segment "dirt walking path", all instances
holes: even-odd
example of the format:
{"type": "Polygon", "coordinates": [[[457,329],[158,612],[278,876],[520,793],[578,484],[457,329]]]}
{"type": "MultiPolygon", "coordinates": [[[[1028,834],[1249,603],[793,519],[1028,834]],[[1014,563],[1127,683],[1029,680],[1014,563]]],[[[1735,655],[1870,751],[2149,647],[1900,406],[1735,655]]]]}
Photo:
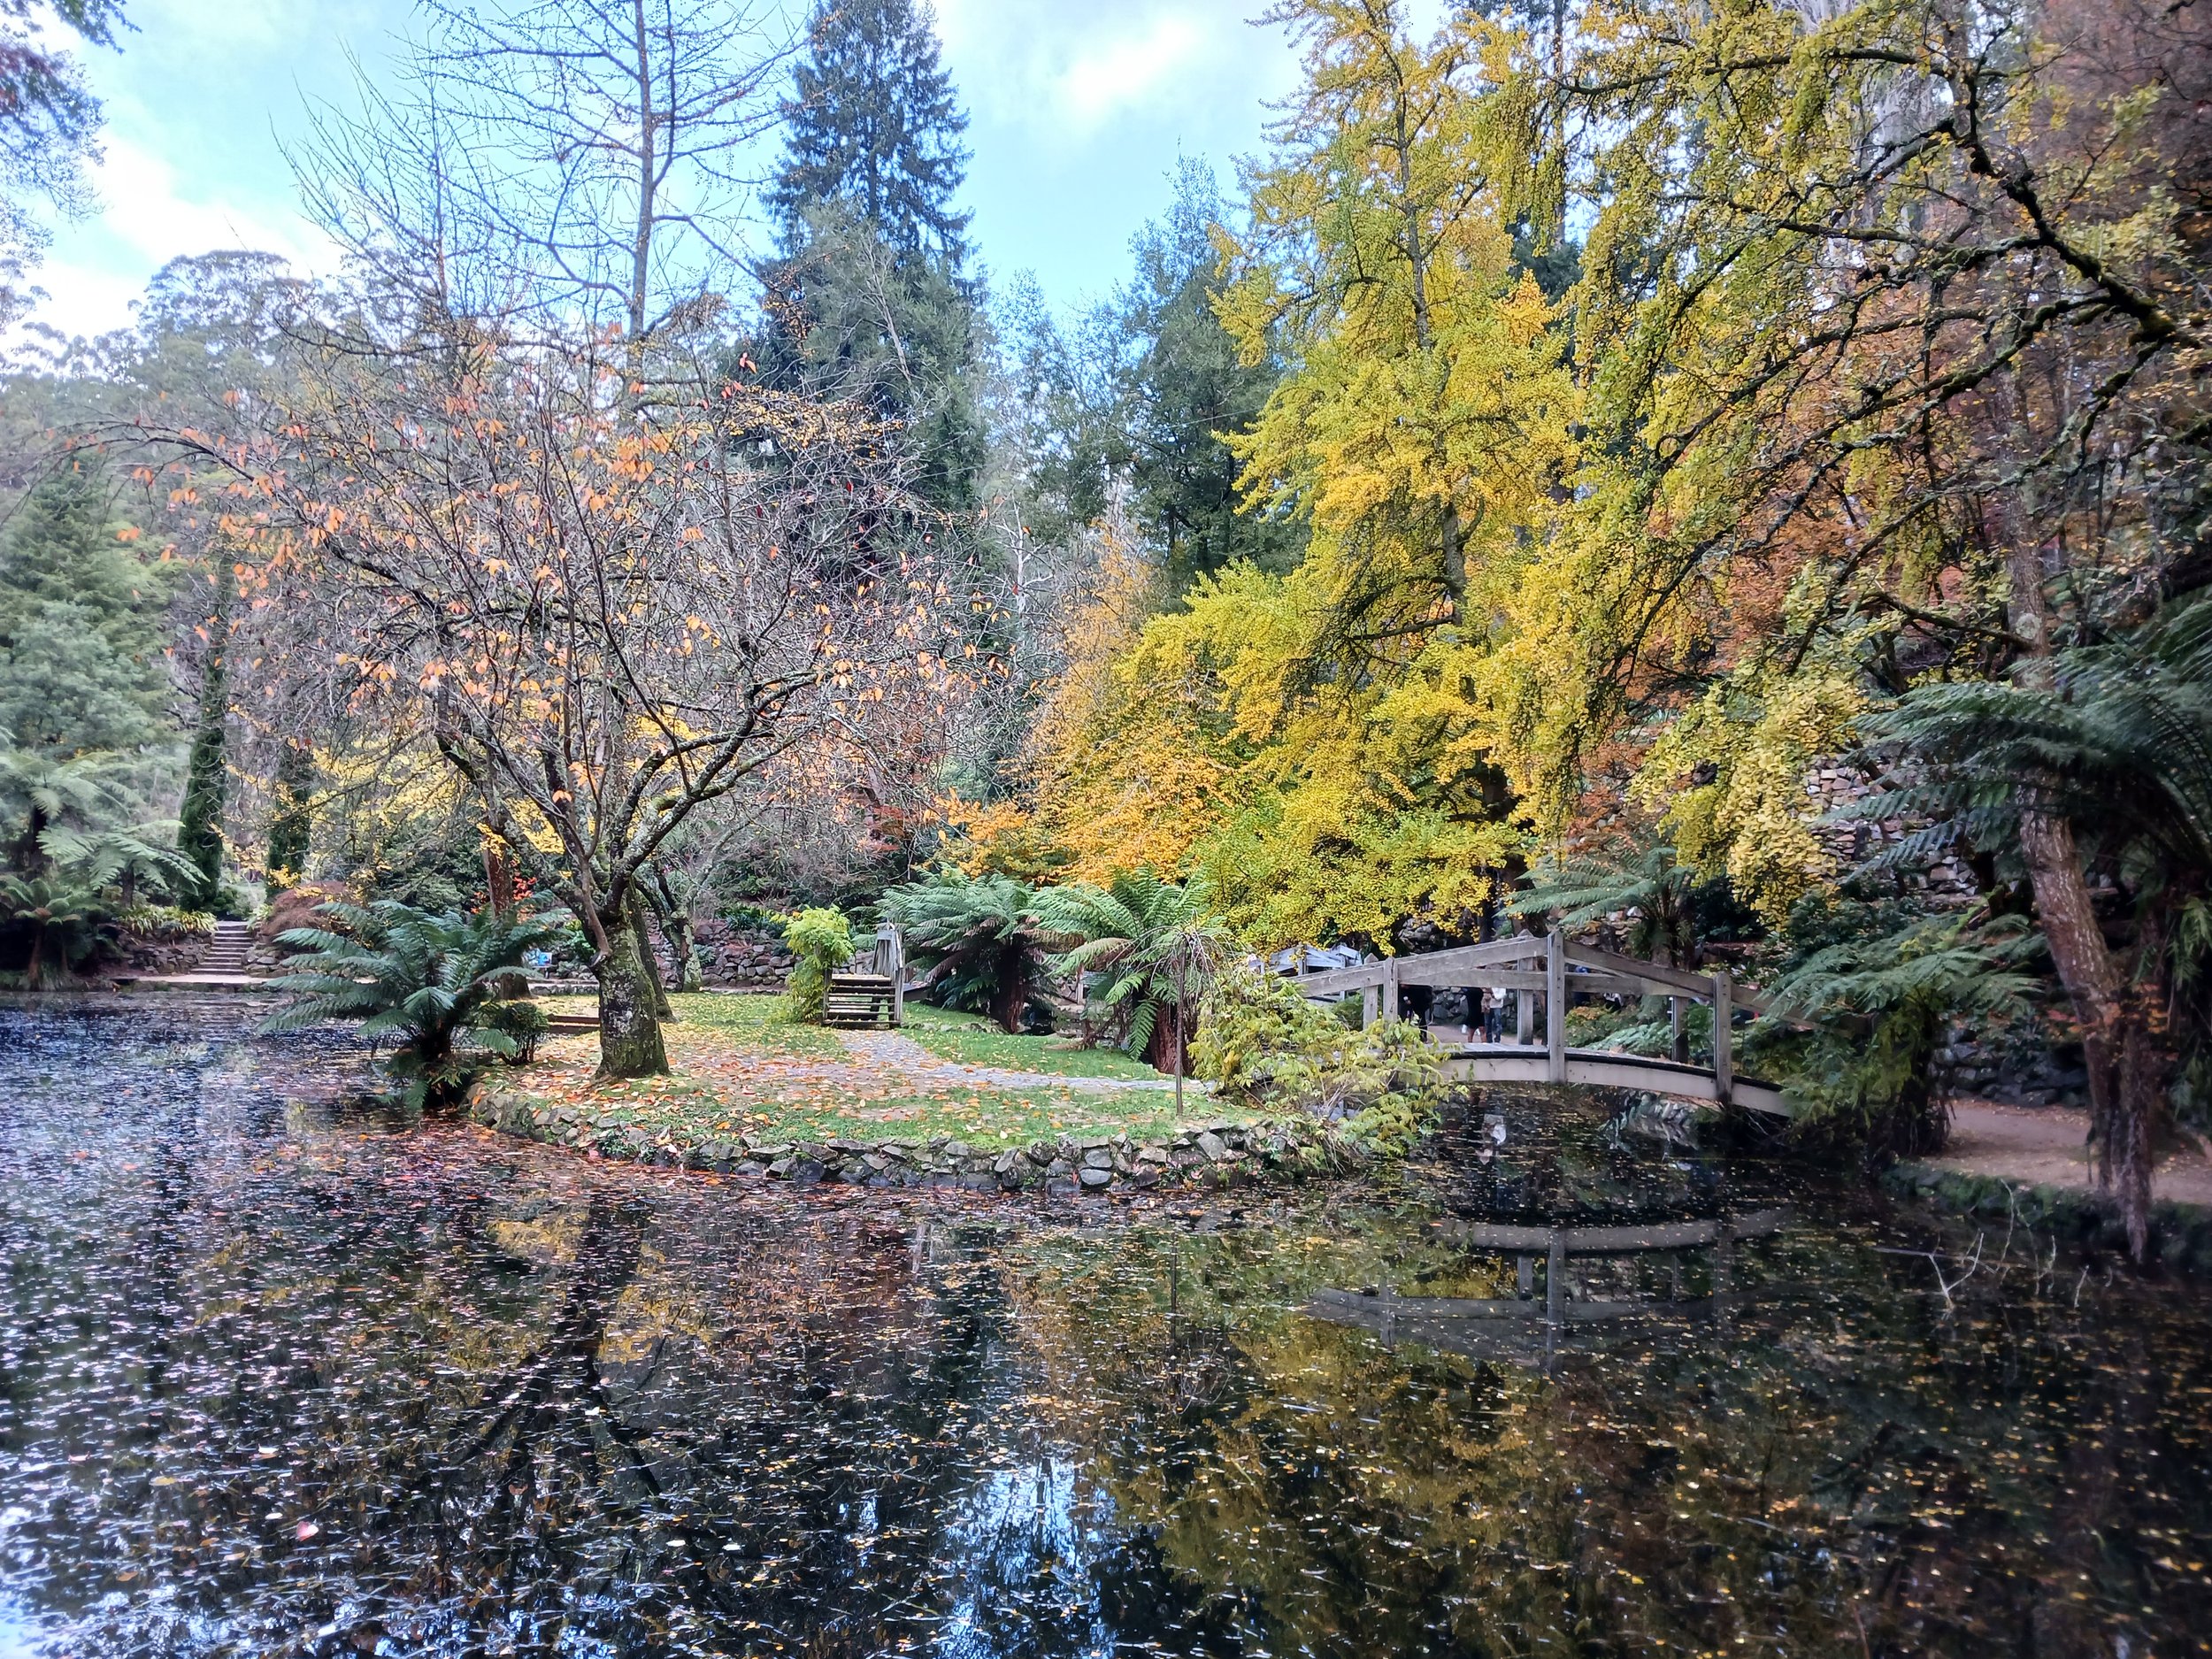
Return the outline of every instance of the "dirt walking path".
{"type": "MultiPolygon", "coordinates": [[[[2023,1184],[2095,1191],[2095,1181],[2087,1146],[2088,1119],[2085,1111],[2055,1108],[2019,1108],[1978,1101],[1961,1101],[1955,1105],[1953,1133],[1943,1156],[1920,1161],[1929,1168],[1993,1177],[2023,1184]]],[[[2162,1159],[2154,1173],[2154,1199],[2212,1207],[2212,1163],[2200,1151],[2187,1149],[2162,1159]]]]}

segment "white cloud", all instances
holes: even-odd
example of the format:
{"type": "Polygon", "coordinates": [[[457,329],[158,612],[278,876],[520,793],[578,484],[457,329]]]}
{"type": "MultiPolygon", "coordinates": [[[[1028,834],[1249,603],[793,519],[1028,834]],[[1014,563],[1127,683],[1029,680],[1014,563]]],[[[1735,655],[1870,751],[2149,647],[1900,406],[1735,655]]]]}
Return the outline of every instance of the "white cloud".
{"type": "MultiPolygon", "coordinates": [[[[311,0],[304,6],[297,0],[133,0],[128,15],[137,32],[168,50],[196,42],[229,58],[241,52],[262,52],[337,29],[381,20],[381,14],[399,8],[376,5],[373,0],[311,0]]],[[[133,36],[126,35],[121,42],[126,51],[133,50],[133,36]]]]}
{"type": "Polygon", "coordinates": [[[142,296],[145,284],[143,277],[120,274],[95,265],[49,259],[31,273],[31,284],[48,296],[35,308],[29,321],[55,330],[65,337],[93,337],[121,326],[130,320],[132,304],[142,296]]]}
{"type": "Polygon", "coordinates": [[[165,158],[134,142],[111,138],[95,177],[104,227],[158,265],[174,257],[220,250],[250,249],[276,252],[308,266],[331,263],[328,245],[313,227],[296,213],[272,214],[225,201],[195,199],[181,184],[178,170],[165,158]]]}
{"type": "Polygon", "coordinates": [[[1048,141],[1080,142],[1118,118],[1172,104],[1214,105],[1237,98],[1270,53],[1249,50],[1258,43],[1245,19],[1256,0],[1112,0],[1071,7],[1062,0],[940,0],[939,26],[947,60],[980,121],[1019,128],[1048,141]]]}
{"type": "Polygon", "coordinates": [[[1188,16],[1169,13],[1154,18],[1142,33],[1127,35],[1100,42],[1076,58],[1058,77],[1059,102],[1078,127],[1094,127],[1124,110],[1138,107],[1167,90],[1175,81],[1189,78],[1194,66],[1211,58],[1213,43],[1200,23],[1188,16]]]}
{"type": "Polygon", "coordinates": [[[250,250],[279,253],[303,274],[332,272],[339,264],[336,250],[312,225],[294,212],[196,196],[170,160],[135,142],[110,134],[94,179],[100,203],[96,217],[57,227],[50,257],[32,273],[31,280],[49,296],[34,311],[32,320],[70,334],[96,334],[125,326],[150,277],[173,258],[216,251],[250,250]]]}

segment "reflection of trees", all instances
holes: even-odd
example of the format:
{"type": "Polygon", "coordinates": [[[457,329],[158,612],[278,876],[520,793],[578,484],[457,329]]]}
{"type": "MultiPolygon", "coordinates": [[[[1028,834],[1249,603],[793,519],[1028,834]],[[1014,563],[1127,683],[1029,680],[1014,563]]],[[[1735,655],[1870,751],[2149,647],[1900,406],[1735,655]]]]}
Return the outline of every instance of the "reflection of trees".
{"type": "MultiPolygon", "coordinates": [[[[883,1201],[744,1200],[439,1133],[396,1137],[354,1122],[281,1143],[261,1074],[187,1046],[114,1063],[97,1090],[8,1087],[18,1060],[0,1048],[0,1509],[14,1514],[0,1589],[73,1611],[68,1647],[105,1654],[344,1652],[379,1635],[406,1652],[884,1651],[906,1641],[1014,1659],[1152,1644],[1165,1653],[1639,1652],[1747,1646],[1786,1653],[2083,1653],[2113,1636],[2212,1628],[2202,1582],[2157,1564],[2193,1560],[2212,1522],[2200,1430],[2212,1370],[2192,1303],[2061,1282],[1977,1275],[1947,1309],[1921,1257],[1870,1255],[1832,1226],[1742,1248],[1735,1333],[1623,1321],[1563,1348],[1555,1377],[1471,1361],[1298,1317],[1315,1289],[1387,1287],[1406,1297],[1512,1297],[1512,1258],[1470,1253],[1411,1212],[1323,1197],[1243,1232],[1075,1230],[1016,1236],[913,1220],[883,1201]]],[[[1578,1288],[1600,1301],[1670,1294],[1663,1263],[1578,1260],[1578,1288]]],[[[1693,1257],[1681,1292],[1708,1294],[1712,1263],[1693,1257]]]]}
{"type": "Polygon", "coordinates": [[[2093,1651],[2093,1632],[2199,1629],[2203,1587],[2152,1566],[2162,1538],[2202,1537],[2212,1500],[2160,1474],[2201,1460],[2187,1441],[2190,1392],[2212,1383],[2212,1366],[2179,1328],[2132,1323],[2129,1351],[2103,1355],[2062,1297],[2029,1298],[2020,1283],[1946,1315],[1920,1261],[1866,1255],[1831,1232],[1762,1247],[1738,1263],[1762,1294],[1740,1307],[1736,1330],[1632,1328],[1601,1357],[1568,1357],[1557,1379],[1379,1342],[1291,1314],[1310,1286],[1381,1281],[1443,1294],[1511,1294],[1508,1264],[1494,1260],[1487,1288],[1421,1231],[1386,1229],[1295,1254],[1277,1240],[1185,1239],[1190,1279],[1232,1308],[1229,1394],[1194,1425],[1148,1386],[1170,1338],[1159,1276],[1094,1276],[1072,1247],[1037,1253],[1021,1304],[1057,1393],[1099,1392],[1085,1442],[1118,1510],[1155,1518],[1162,1558],[1208,1595],[1255,1609],[1271,1651],[1721,1651],[1743,1638],[1773,1652],[1983,1653],[2047,1632],[2037,1652],[2093,1651]]]}
{"type": "MultiPolygon", "coordinates": [[[[33,1468],[86,1459],[87,1494],[11,1532],[35,1589],[78,1609],[71,1640],[85,1652],[285,1651],[307,1630],[348,1644],[385,1635],[406,1651],[535,1650],[597,1640],[630,1652],[771,1630],[820,1650],[864,1651],[931,1626],[969,1569],[946,1525],[997,1459],[1010,1427],[992,1402],[1007,1348],[983,1239],[918,1258],[905,1223],[662,1193],[628,1183],[516,1203],[501,1153],[475,1154],[464,1135],[363,1138],[361,1124],[305,1150],[268,1142],[267,1082],[250,1067],[219,1077],[200,1104],[188,1071],[104,1091],[100,1118],[57,1101],[55,1171],[89,1143],[98,1181],[8,1187],[11,1302],[0,1305],[0,1411],[33,1468]]],[[[0,1464],[0,1509],[20,1492],[0,1464]]]]}

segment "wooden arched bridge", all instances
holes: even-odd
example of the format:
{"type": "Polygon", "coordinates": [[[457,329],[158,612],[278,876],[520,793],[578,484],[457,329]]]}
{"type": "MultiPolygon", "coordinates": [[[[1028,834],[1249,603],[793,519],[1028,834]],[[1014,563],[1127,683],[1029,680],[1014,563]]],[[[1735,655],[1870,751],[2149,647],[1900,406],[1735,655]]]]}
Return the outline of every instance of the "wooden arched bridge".
{"type": "Polygon", "coordinates": [[[1469,1082],[1581,1084],[1640,1090],[1698,1101],[1738,1106],[1772,1116],[1789,1118],[1793,1110],[1776,1085],[1737,1075],[1733,1066],[1732,1013],[1739,1007],[1763,1012],[1761,1002],[1735,986],[1725,971],[1700,975],[1567,941],[1555,931],[1294,976],[1300,992],[1316,1000],[1361,992],[1366,1020],[1398,1009],[1400,991],[1409,987],[1513,992],[1517,1012],[1515,1041],[1450,1045],[1446,1064],[1448,1076],[1469,1082]],[[1680,1033],[1685,1004],[1705,1002],[1712,1010],[1713,1054],[1710,1066],[1566,1045],[1566,1013],[1575,997],[1667,998],[1675,1031],[1680,1033]]]}

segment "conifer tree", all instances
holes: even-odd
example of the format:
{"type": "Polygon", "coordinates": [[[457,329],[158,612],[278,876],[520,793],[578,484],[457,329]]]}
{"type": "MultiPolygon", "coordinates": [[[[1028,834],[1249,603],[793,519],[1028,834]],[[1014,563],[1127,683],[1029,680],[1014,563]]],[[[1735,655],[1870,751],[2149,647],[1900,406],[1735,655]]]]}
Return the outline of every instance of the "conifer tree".
{"type": "Polygon", "coordinates": [[[288,741],[281,749],[274,775],[275,810],[270,819],[266,862],[272,884],[297,882],[303,875],[311,840],[311,797],[315,756],[311,745],[288,741]]]}
{"type": "Polygon", "coordinates": [[[1214,174],[1203,162],[1187,157],[1178,169],[1175,198],[1168,213],[1142,230],[1133,242],[1137,273],[1118,298],[1116,325],[1129,353],[1121,402],[1134,506],[1177,588],[1243,558],[1280,569],[1294,559],[1303,534],[1290,514],[1276,511],[1240,514],[1240,462],[1222,434],[1243,428],[1260,414],[1279,375],[1279,362],[1262,349],[1248,362],[1214,313],[1211,297],[1219,257],[1211,236],[1225,215],[1214,174]]]}
{"type": "Polygon", "coordinates": [[[179,822],[178,849],[198,871],[198,879],[183,898],[188,908],[211,910],[219,899],[224,845],[223,820],[227,793],[227,727],[228,682],[227,637],[231,609],[232,582],[227,566],[219,558],[215,565],[215,608],[208,625],[209,649],[196,703],[196,720],[179,822]]]}
{"type": "Polygon", "coordinates": [[[769,198],[782,224],[787,250],[810,240],[806,213],[825,204],[840,204],[876,229],[885,244],[900,256],[939,255],[956,270],[965,258],[964,234],[970,216],[954,210],[951,200],[964,180],[969,153],[958,142],[966,127],[927,15],[909,0],[818,0],[810,25],[810,52],[795,70],[784,165],[769,198]]]}
{"type": "Polygon", "coordinates": [[[135,749],[158,737],[167,680],[161,659],[160,616],[167,584],[109,526],[107,495],[96,471],[73,464],[36,487],[23,502],[0,557],[0,726],[17,746],[59,761],[90,752],[135,749]]]}
{"type": "Polygon", "coordinates": [[[968,157],[959,141],[965,126],[926,14],[909,0],[819,0],[810,25],[810,51],[795,70],[785,157],[769,200],[781,224],[782,256],[765,274],[764,370],[774,380],[868,403],[903,426],[920,495],[939,507],[955,512],[973,508],[985,442],[974,383],[981,342],[978,286],[964,275],[966,215],[953,206],[968,157]]]}

